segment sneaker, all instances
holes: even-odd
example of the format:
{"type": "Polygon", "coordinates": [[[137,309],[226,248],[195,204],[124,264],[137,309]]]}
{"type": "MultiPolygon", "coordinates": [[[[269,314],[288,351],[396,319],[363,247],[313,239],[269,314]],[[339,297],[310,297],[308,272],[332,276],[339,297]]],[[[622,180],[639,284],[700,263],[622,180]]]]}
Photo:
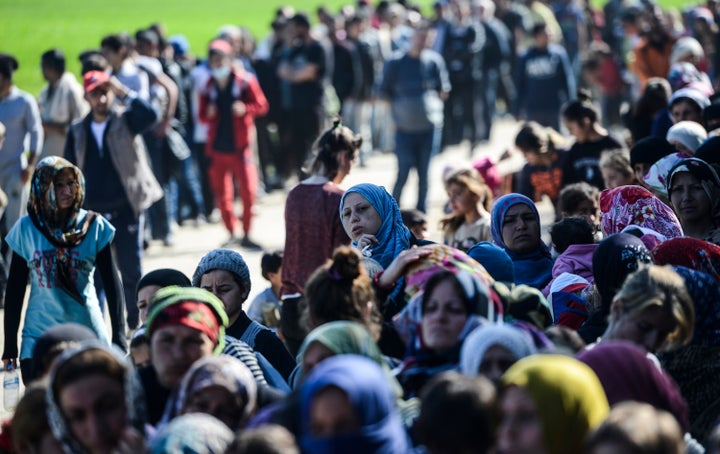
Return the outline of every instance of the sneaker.
{"type": "Polygon", "coordinates": [[[260,245],[256,243],[249,239],[249,238],[246,234],[239,243],[241,247],[245,248],[246,249],[258,251],[264,249],[260,245]]]}
{"type": "Polygon", "coordinates": [[[241,239],[233,235],[226,241],[226,242],[222,243],[220,247],[225,248],[230,248],[239,244],[241,244],[241,239]]]}

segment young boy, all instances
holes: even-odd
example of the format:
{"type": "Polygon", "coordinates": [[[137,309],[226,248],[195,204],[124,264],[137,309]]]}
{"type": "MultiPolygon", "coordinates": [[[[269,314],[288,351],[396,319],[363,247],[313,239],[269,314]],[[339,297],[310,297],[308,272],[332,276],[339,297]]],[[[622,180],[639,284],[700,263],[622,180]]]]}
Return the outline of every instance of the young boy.
{"type": "Polygon", "coordinates": [[[281,276],[282,268],[282,251],[276,251],[278,252],[264,253],[261,259],[261,264],[262,276],[270,282],[270,286],[254,298],[247,311],[247,315],[253,320],[270,328],[276,329],[280,323],[280,307],[281,303],[279,298],[282,282],[281,276]]]}
{"type": "Polygon", "coordinates": [[[403,209],[401,212],[401,216],[403,223],[412,233],[416,238],[420,240],[428,238],[428,232],[426,216],[422,211],[415,209],[403,209]]]}

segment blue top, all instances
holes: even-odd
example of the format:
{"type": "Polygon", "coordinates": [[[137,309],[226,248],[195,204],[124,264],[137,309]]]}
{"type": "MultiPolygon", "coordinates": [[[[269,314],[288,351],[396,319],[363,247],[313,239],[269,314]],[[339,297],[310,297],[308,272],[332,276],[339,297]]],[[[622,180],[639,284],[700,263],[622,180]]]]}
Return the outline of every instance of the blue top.
{"type": "MultiPolygon", "coordinates": [[[[6,241],[12,250],[27,261],[27,266],[30,272],[31,289],[23,327],[20,359],[26,359],[31,357],[36,340],[49,328],[62,323],[73,322],[86,326],[94,331],[102,342],[110,346],[110,340],[94,287],[93,276],[97,254],[113,240],[115,229],[104,217],[98,216],[88,229],[86,236],[78,246],[68,249],[71,273],[77,288],[84,300],[84,304],[79,303],[57,285],[57,267],[56,263],[58,250],[34,225],[28,215],[24,216],[13,227],[8,234],[6,241]]],[[[83,219],[87,214],[87,210],[80,210],[79,219],[83,219]]]]}

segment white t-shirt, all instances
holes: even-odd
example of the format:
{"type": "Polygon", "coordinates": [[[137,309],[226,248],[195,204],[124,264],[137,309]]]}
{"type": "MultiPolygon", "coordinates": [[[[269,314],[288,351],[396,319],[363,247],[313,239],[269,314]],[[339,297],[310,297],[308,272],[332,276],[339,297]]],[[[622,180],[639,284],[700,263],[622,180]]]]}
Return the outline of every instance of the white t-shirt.
{"type": "Polygon", "coordinates": [[[101,156],[103,151],[103,139],[106,127],[107,127],[107,120],[103,122],[98,122],[92,121],[90,125],[92,133],[95,139],[101,156]]]}

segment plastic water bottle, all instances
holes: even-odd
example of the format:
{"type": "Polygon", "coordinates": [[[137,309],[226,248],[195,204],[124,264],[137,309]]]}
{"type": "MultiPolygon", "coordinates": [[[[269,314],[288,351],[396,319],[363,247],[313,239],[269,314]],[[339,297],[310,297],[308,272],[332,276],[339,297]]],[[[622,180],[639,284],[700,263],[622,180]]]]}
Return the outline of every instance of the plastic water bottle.
{"type": "Polygon", "coordinates": [[[19,376],[17,370],[13,368],[12,364],[8,364],[7,368],[3,375],[3,403],[6,411],[11,412],[15,410],[19,399],[19,376]]]}

